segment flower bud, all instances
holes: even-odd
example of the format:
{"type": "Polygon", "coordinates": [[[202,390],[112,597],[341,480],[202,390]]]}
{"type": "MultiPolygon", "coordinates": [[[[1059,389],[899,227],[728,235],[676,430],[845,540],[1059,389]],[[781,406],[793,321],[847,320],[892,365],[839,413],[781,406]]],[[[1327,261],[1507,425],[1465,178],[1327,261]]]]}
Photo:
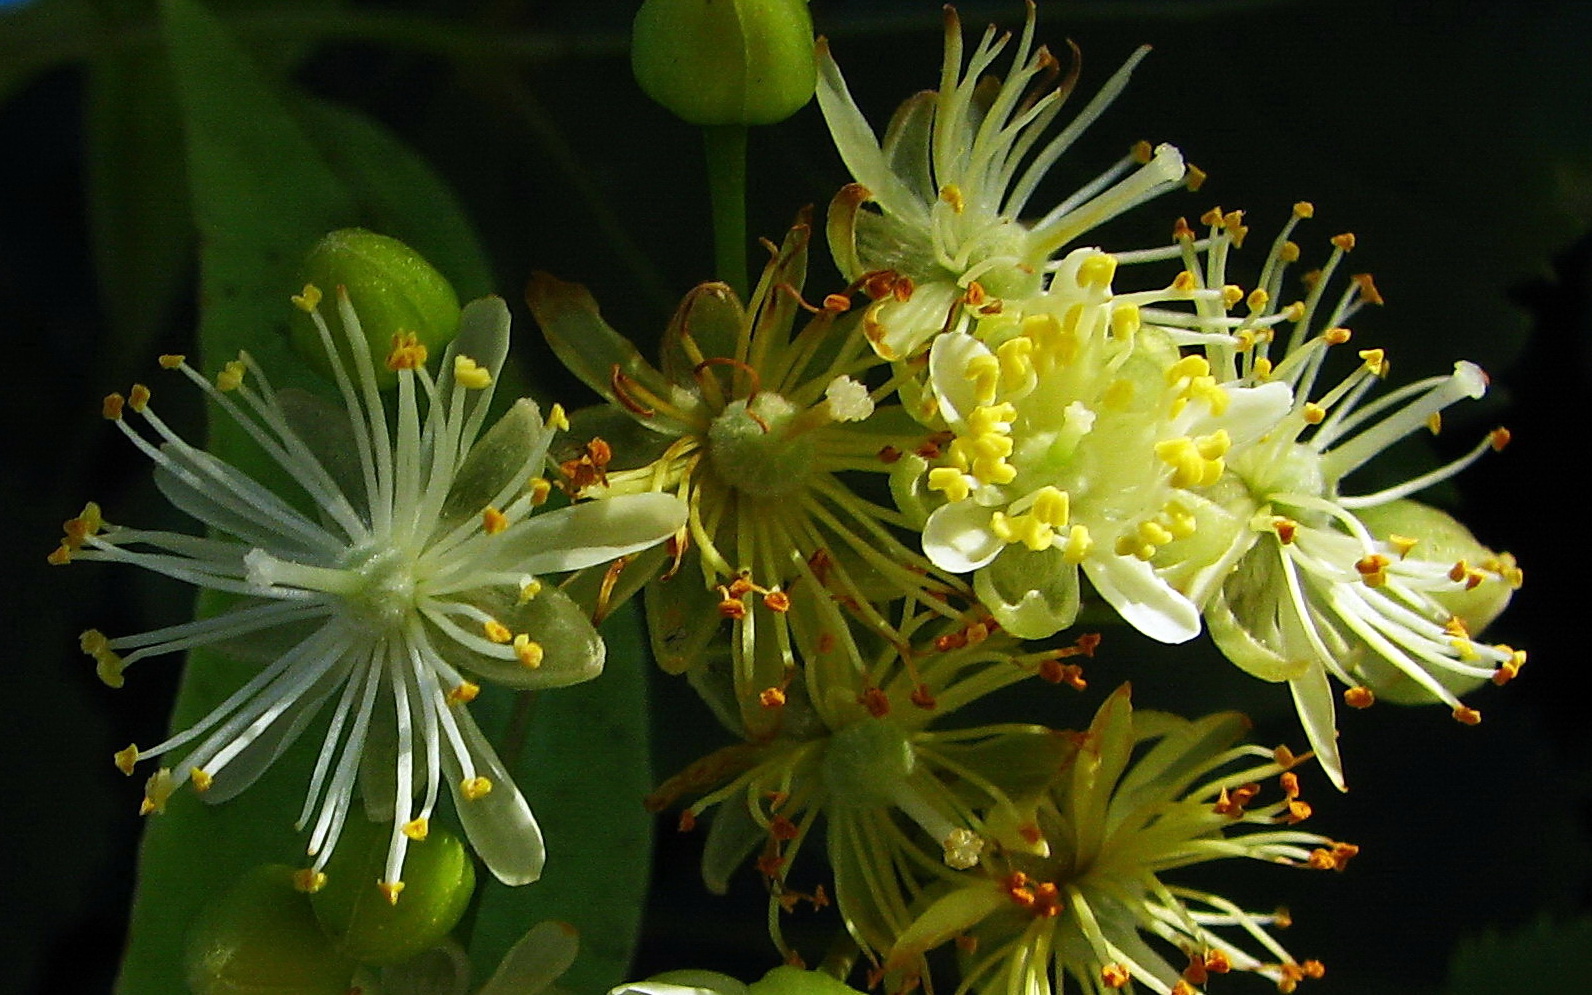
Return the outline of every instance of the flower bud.
{"type": "Polygon", "coordinates": [[[791,116],[812,98],[816,79],[812,24],[806,0],[645,0],[633,23],[632,68],[638,83],[651,98],[686,121],[697,125],[772,124],[791,116]]]}
{"type": "Polygon", "coordinates": [[[316,922],[307,896],[293,888],[293,869],[284,865],[264,865],[251,870],[201,916],[190,935],[186,953],[186,975],[189,989],[197,995],[345,995],[358,966],[336,950],[316,922]]]}
{"type": "MultiPolygon", "coordinates": [[[[446,279],[414,250],[395,239],[358,228],[337,230],[323,237],[307,255],[302,270],[303,282],[316,286],[324,296],[318,311],[329,327],[344,363],[353,361],[347,350],[338,303],[338,289],[345,289],[357,315],[363,340],[368,344],[379,386],[391,387],[397,375],[386,366],[395,334],[411,333],[436,356],[457,331],[460,309],[457,295],[446,279]]],[[[328,377],[332,371],[321,338],[309,314],[295,309],[290,335],[295,350],[328,377]]]]}
{"type": "Polygon", "coordinates": [[[367,964],[384,965],[404,961],[436,945],[458,923],[473,893],[475,881],[474,867],[460,840],[443,826],[429,825],[424,839],[410,843],[404,860],[402,890],[382,889],[390,839],[390,826],[353,818],[345,825],[336,850],[326,867],[326,884],[309,899],[317,920],[345,954],[367,964]]]}
{"type": "Polygon", "coordinates": [[[772,969],[761,979],[748,986],[752,995],[858,995],[857,991],[830,975],[819,971],[804,970],[782,965],[772,969]]]}

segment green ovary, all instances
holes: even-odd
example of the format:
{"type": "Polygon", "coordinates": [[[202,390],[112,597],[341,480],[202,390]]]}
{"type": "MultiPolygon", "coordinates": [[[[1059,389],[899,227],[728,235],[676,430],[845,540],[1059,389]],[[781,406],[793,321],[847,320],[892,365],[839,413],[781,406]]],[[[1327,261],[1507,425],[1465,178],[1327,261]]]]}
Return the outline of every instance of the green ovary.
{"type": "Polygon", "coordinates": [[[708,448],[714,473],[727,486],[758,497],[780,496],[797,490],[806,483],[815,462],[815,445],[810,435],[800,432],[796,424],[799,412],[789,401],[776,394],[762,393],[747,401],[733,401],[714,419],[708,430],[708,448]]]}

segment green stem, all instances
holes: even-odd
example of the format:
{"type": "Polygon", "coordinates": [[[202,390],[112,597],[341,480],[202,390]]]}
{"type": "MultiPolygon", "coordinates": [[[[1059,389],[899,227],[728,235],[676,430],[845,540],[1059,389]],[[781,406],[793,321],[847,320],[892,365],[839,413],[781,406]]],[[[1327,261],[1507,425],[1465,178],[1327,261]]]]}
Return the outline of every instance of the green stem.
{"type": "Polygon", "coordinates": [[[716,274],[744,299],[747,293],[746,208],[746,126],[737,124],[704,127],[714,232],[716,274]]]}

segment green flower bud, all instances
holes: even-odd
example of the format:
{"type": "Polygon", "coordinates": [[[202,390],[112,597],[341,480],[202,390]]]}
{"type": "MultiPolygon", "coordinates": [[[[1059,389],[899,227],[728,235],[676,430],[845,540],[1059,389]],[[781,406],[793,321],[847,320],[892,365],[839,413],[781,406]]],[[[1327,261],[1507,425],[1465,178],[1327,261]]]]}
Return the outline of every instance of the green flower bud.
{"type": "Polygon", "coordinates": [[[772,969],[760,980],[748,985],[751,995],[859,995],[858,991],[831,976],[820,971],[810,971],[782,965],[772,969]]]}
{"type": "Polygon", "coordinates": [[[309,898],[317,920],[345,954],[367,964],[384,965],[404,961],[436,945],[458,923],[473,893],[476,879],[473,864],[459,838],[441,826],[427,826],[424,839],[410,844],[403,866],[404,880],[399,886],[383,883],[391,827],[352,818],[343,830],[335,852],[326,868],[326,884],[309,898]]]}
{"type": "Polygon", "coordinates": [[[294,870],[284,865],[264,865],[251,870],[201,916],[190,935],[186,953],[186,975],[189,989],[197,995],[346,995],[358,966],[336,950],[316,922],[308,897],[293,887],[294,870]]]}
{"type": "Polygon", "coordinates": [[[811,100],[816,82],[812,24],[806,0],[645,0],[633,23],[632,66],[637,81],[650,97],[686,121],[697,125],[772,124],[789,117],[811,100]]]}
{"type": "MultiPolygon", "coordinates": [[[[398,240],[362,229],[342,229],[326,235],[308,254],[303,265],[303,282],[316,286],[325,297],[318,310],[330,329],[344,363],[353,361],[347,350],[337,299],[338,288],[345,289],[357,315],[363,339],[367,342],[379,385],[386,389],[396,383],[396,374],[385,365],[397,334],[414,334],[419,344],[437,355],[458,329],[460,307],[457,295],[446,279],[416,252],[398,240]]],[[[318,331],[309,313],[295,309],[290,335],[294,348],[317,369],[330,377],[331,368],[318,331]]]]}
{"type": "MultiPolygon", "coordinates": [[[[1442,510],[1411,500],[1400,500],[1358,511],[1359,518],[1376,538],[1393,542],[1395,537],[1417,540],[1409,556],[1431,561],[1478,566],[1499,561],[1501,556],[1480,543],[1467,527],[1442,510]]],[[[1515,589],[1504,577],[1489,575],[1473,587],[1456,586],[1453,590],[1427,592],[1433,599],[1461,621],[1472,636],[1477,636],[1505,609],[1515,589]]],[[[1432,696],[1376,653],[1365,653],[1355,669],[1380,699],[1401,704],[1421,704],[1431,702],[1432,696]]],[[[1464,695],[1486,681],[1434,670],[1433,676],[1457,695],[1464,695]]]]}

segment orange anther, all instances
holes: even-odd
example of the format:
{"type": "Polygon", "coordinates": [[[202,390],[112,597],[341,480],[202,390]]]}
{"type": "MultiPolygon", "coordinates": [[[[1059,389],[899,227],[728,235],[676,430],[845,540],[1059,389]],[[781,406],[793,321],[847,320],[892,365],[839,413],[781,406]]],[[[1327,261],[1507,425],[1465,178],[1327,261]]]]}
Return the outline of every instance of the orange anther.
{"type": "Polygon", "coordinates": [[[1354,708],[1361,709],[1369,707],[1376,702],[1374,693],[1370,688],[1363,686],[1347,688],[1342,695],[1346,704],[1354,708]]]}

